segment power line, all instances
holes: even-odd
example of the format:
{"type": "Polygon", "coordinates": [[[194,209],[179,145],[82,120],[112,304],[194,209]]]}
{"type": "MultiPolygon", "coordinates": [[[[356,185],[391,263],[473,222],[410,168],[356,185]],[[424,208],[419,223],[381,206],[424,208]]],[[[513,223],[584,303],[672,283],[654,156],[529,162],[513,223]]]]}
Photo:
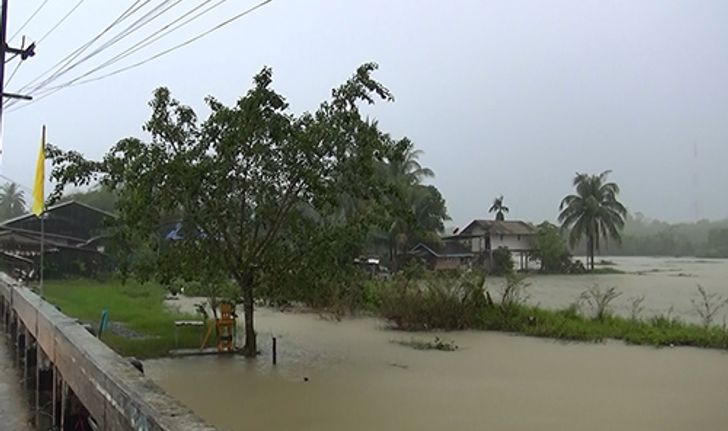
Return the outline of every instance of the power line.
{"type": "Polygon", "coordinates": [[[39,44],[43,41],[52,33],[71,15],[85,0],[79,0],[73,8],[67,13],[49,30],[35,43],[39,44]]]}
{"type": "Polygon", "coordinates": [[[157,10],[161,8],[171,0],[165,0],[144,15],[135,21],[109,40],[81,59],[70,65],[66,62],[63,69],[56,72],[41,83],[30,90],[32,92],[38,90],[72,70],[115,44],[122,40],[133,32],[146,25],[181,2],[183,0],[175,0],[172,4],[157,12],[157,10]]]}
{"type": "Polygon", "coordinates": [[[48,0],[44,0],[41,4],[30,16],[21,26],[10,38],[7,42],[10,42],[21,32],[44,7],[47,4],[48,0]]]}
{"type": "Polygon", "coordinates": [[[18,61],[15,67],[8,78],[7,79],[5,83],[5,87],[6,86],[11,82],[13,78],[17,73],[20,67],[23,63],[23,61],[18,61]]]}
{"type": "Polygon", "coordinates": [[[253,12],[271,2],[273,0],[265,0],[252,7],[230,18],[200,34],[149,57],[136,63],[131,64],[100,76],[95,77],[73,83],[70,81],[48,90],[48,92],[40,97],[36,97],[30,102],[12,110],[10,112],[21,109],[45,98],[61,90],[70,86],[76,86],[101,80],[127,71],[143,65],[190,44],[231,23],[253,12]]]}
{"type": "Polygon", "coordinates": [[[73,86],[76,82],[125,58],[137,52],[168,35],[204,15],[228,0],[220,0],[206,9],[187,19],[180,23],[179,22],[201,8],[212,0],[207,0],[188,11],[171,22],[110,59],[77,77],[61,85],[42,89],[36,94],[40,94],[54,90],[61,86],[73,86]]]}
{"type": "Polygon", "coordinates": [[[80,55],[84,51],[105,34],[136,11],[151,0],[146,0],[141,6],[137,7],[141,0],[137,0],[109,25],[103,30],[89,41],[85,43],[49,68],[37,76],[19,90],[23,91],[57,68],[61,69],[80,55]]]}
{"type": "Polygon", "coordinates": [[[4,180],[8,181],[17,185],[21,188],[31,192],[32,194],[32,189],[29,187],[25,185],[20,182],[16,181],[13,179],[4,175],[0,174],[0,178],[4,179],[4,180]]]}

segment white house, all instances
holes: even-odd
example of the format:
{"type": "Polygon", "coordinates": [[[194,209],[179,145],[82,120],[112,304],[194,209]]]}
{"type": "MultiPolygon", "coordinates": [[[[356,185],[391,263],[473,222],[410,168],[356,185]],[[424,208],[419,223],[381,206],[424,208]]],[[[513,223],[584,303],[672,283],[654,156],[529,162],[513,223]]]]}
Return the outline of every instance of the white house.
{"type": "Polygon", "coordinates": [[[528,223],[521,221],[474,220],[455,235],[442,239],[446,241],[456,241],[465,246],[477,257],[476,261],[485,265],[491,265],[493,251],[501,247],[508,248],[513,256],[516,269],[527,269],[529,256],[534,250],[533,240],[536,233],[535,227],[528,223]]]}

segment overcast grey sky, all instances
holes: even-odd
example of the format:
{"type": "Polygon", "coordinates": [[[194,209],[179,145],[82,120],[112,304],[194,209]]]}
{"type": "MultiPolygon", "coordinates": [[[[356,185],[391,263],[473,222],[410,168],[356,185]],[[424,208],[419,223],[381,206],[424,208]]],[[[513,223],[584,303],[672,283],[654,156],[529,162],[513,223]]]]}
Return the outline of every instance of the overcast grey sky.
{"type": "MultiPolygon", "coordinates": [[[[445,196],[454,224],[461,225],[475,217],[484,217],[492,198],[502,193],[513,217],[536,222],[555,218],[560,199],[571,190],[570,181],[576,171],[594,173],[610,168],[622,189],[622,200],[631,210],[669,221],[728,218],[728,7],[727,1],[512,1],[274,0],[271,4],[196,43],[129,72],[83,86],[72,87],[5,116],[4,157],[1,174],[31,185],[41,123],[48,126],[49,141],[97,159],[121,137],[143,136],[140,128],[148,115],[147,104],[153,89],[164,84],[183,102],[201,108],[203,96],[211,94],[230,104],[249,88],[252,76],[264,65],[273,66],[276,89],[287,97],[294,111],[312,110],[362,62],[374,61],[381,65],[376,77],[393,91],[397,101],[372,109],[384,129],[397,136],[409,136],[424,153],[420,161],[437,173],[433,182],[445,196]]],[[[129,1],[86,0],[73,15],[37,48],[37,55],[23,64],[6,91],[14,91],[97,34],[133,2],[129,1]]],[[[117,65],[131,64],[198,33],[252,5],[256,1],[230,0],[201,20],[117,65]]],[[[59,84],[106,60],[199,2],[187,0],[127,39],[59,79],[59,84]]],[[[33,39],[39,38],[75,4],[76,0],[50,1],[22,33],[33,39]]],[[[10,0],[10,36],[43,0],[10,0]]],[[[9,62],[6,77],[16,65],[9,62]]]]}

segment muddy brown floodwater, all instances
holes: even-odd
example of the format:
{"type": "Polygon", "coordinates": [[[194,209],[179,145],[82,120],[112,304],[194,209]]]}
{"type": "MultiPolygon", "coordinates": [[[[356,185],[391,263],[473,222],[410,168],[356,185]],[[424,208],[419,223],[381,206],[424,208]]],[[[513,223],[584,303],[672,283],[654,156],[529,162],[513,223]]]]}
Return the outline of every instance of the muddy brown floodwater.
{"type": "Polygon", "coordinates": [[[615,341],[602,344],[566,343],[491,332],[405,333],[385,329],[378,319],[361,318],[332,322],[313,314],[282,313],[262,308],[256,316],[262,356],[253,361],[237,357],[205,357],[153,360],[145,364],[149,376],[202,417],[223,430],[415,430],[419,431],[462,430],[728,430],[728,353],[688,348],[656,348],[627,346],[615,341]],[[391,342],[412,339],[431,340],[436,336],[450,340],[460,347],[454,352],[420,351],[391,342]],[[278,336],[279,365],[270,365],[270,336],[278,336]]]}
{"type": "Polygon", "coordinates": [[[28,426],[29,414],[27,406],[23,401],[25,395],[21,389],[20,377],[17,371],[13,366],[13,358],[7,346],[8,340],[4,338],[4,333],[0,333],[0,376],[0,430],[17,431],[29,431],[30,427],[28,426]]]}
{"type": "MultiPolygon", "coordinates": [[[[702,322],[691,300],[698,299],[697,285],[701,285],[708,292],[728,298],[728,259],[670,258],[632,257],[598,257],[596,261],[607,260],[613,262],[614,266],[608,266],[624,272],[624,274],[584,275],[531,275],[526,280],[527,284],[526,293],[531,304],[553,309],[564,308],[575,302],[584,291],[595,285],[604,290],[614,286],[621,295],[612,303],[614,313],[626,317],[631,317],[633,299],[644,295],[640,317],[645,318],[658,315],[666,315],[679,318],[692,323],[702,322]]],[[[485,285],[496,295],[504,283],[503,279],[488,278],[485,285]]],[[[720,325],[728,321],[728,306],[716,313],[713,324],[720,325]]]]}

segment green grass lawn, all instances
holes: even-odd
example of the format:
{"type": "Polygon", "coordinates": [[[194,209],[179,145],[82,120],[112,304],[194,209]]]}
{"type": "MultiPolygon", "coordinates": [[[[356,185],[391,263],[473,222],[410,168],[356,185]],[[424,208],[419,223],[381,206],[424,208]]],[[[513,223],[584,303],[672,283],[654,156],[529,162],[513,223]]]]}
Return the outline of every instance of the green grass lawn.
{"type": "MultiPolygon", "coordinates": [[[[128,338],[106,331],[100,338],[121,355],[147,358],[163,356],[175,347],[174,320],[199,319],[199,316],[177,313],[164,306],[165,289],[154,283],[143,284],[129,279],[124,285],[120,280],[102,281],[80,279],[76,280],[47,280],[44,287],[44,298],[60,308],[65,315],[92,323],[97,327],[102,310],[107,308],[109,315],[109,321],[120,323],[145,338],[128,338]]],[[[200,328],[179,328],[179,347],[200,347],[200,328]]]]}

